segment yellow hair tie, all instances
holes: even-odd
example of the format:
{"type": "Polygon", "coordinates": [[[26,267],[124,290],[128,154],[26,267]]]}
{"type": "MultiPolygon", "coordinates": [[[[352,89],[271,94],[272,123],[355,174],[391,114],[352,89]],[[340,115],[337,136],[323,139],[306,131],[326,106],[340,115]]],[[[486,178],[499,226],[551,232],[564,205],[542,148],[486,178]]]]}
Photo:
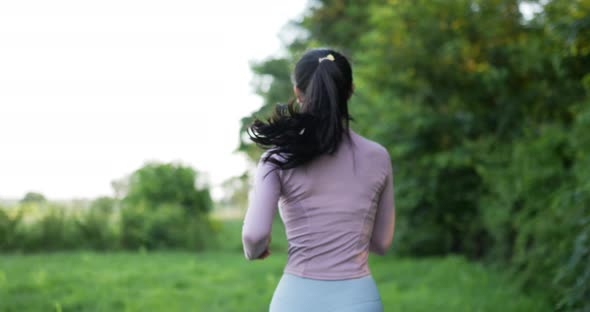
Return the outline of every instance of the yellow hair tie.
{"type": "Polygon", "coordinates": [[[332,54],[328,54],[328,55],[324,57],[320,57],[318,61],[320,63],[325,60],[335,61],[335,59],[333,55],[332,54]]]}

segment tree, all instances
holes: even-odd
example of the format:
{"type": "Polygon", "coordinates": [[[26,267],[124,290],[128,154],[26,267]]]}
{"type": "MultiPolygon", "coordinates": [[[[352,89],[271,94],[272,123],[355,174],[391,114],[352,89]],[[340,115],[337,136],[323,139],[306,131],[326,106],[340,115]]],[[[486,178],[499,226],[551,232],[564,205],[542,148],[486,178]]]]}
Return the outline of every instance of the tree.
{"type": "Polygon", "coordinates": [[[196,183],[200,175],[190,167],[179,164],[167,163],[148,163],[133,173],[129,179],[127,194],[122,200],[121,221],[121,242],[123,247],[130,248],[179,248],[202,249],[214,234],[210,223],[207,214],[212,209],[213,205],[208,186],[204,183],[196,183]]]}
{"type": "Polygon", "coordinates": [[[46,200],[45,196],[40,193],[36,192],[29,192],[25,194],[25,196],[19,201],[22,203],[42,203],[46,202],[46,200]]]}
{"type": "Polygon", "coordinates": [[[184,211],[187,215],[196,215],[200,213],[208,213],[212,208],[212,200],[207,186],[198,189],[196,185],[199,174],[193,169],[187,166],[169,163],[165,164],[157,163],[149,163],[137,170],[131,175],[127,193],[123,200],[125,204],[132,205],[136,205],[145,204],[153,207],[165,204],[175,204],[183,207],[184,211]]]}
{"type": "Polygon", "coordinates": [[[106,196],[101,196],[91,201],[90,206],[90,210],[105,214],[110,214],[114,212],[117,205],[117,200],[114,198],[106,196]]]}

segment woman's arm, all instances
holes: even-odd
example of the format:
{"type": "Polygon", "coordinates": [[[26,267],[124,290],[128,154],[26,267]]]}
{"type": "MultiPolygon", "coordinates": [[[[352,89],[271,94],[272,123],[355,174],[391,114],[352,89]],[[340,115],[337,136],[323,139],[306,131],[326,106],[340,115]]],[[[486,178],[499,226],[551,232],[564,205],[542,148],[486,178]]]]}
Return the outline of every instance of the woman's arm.
{"type": "Polygon", "coordinates": [[[280,194],[280,180],[278,174],[278,170],[272,170],[277,167],[272,163],[263,161],[264,155],[258,165],[255,175],[253,190],[250,195],[249,206],[246,213],[242,230],[242,238],[243,246],[246,258],[250,260],[264,258],[269,255],[268,247],[271,235],[272,224],[276,211],[280,194]]]}
{"type": "Polygon", "coordinates": [[[393,173],[391,165],[391,161],[388,154],[386,167],[387,174],[384,186],[381,192],[375,218],[375,221],[370,244],[370,251],[383,256],[392,244],[395,223],[395,209],[394,198],[393,173]]]}

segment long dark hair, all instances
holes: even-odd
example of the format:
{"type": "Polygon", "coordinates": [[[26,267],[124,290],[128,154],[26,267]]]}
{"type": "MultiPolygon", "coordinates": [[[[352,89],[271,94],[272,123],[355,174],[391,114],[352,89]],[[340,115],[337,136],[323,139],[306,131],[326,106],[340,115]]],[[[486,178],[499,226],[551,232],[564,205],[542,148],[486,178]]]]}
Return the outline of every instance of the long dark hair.
{"type": "Polygon", "coordinates": [[[352,119],[348,111],[348,100],[353,90],[352,71],[349,61],[341,54],[330,49],[313,49],[306,52],[297,63],[293,75],[294,85],[301,91],[302,101],[298,106],[293,98],[288,104],[280,104],[276,106],[273,116],[265,122],[256,119],[248,130],[248,134],[253,142],[268,150],[263,161],[270,161],[275,164],[281,169],[290,169],[306,163],[318,156],[324,154],[333,154],[338,148],[343,139],[343,135],[349,136],[349,123],[352,119]]]}

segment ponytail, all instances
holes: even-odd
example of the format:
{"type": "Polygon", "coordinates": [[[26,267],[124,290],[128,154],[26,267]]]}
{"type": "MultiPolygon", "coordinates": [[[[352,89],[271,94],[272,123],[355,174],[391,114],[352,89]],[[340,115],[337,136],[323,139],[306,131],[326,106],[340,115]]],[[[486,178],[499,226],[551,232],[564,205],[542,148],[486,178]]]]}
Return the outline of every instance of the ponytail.
{"type": "Polygon", "coordinates": [[[304,164],[323,154],[332,154],[336,152],[342,141],[344,135],[349,136],[348,130],[350,117],[347,103],[352,91],[352,71],[349,63],[345,57],[334,51],[326,49],[316,49],[306,52],[296,65],[294,75],[295,85],[302,93],[303,100],[298,106],[293,99],[287,104],[280,104],[276,106],[273,116],[265,122],[256,119],[249,129],[248,133],[251,139],[260,146],[268,150],[263,161],[269,161],[277,165],[281,169],[290,169],[304,164]]]}

